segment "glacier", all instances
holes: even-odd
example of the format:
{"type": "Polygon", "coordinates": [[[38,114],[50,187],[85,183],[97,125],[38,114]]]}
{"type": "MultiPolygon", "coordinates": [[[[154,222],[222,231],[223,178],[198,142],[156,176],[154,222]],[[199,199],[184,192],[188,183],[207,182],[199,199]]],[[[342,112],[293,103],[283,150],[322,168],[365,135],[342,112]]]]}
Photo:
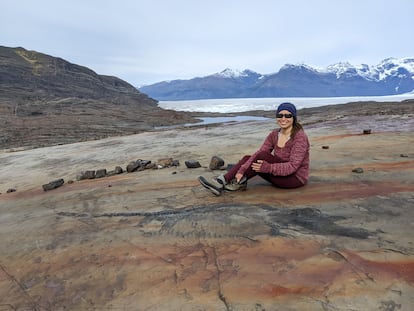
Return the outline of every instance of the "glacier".
{"type": "Polygon", "coordinates": [[[178,111],[197,112],[231,113],[244,112],[257,110],[270,111],[275,109],[281,102],[292,102],[298,109],[316,107],[329,105],[342,104],[353,102],[365,101],[388,102],[398,102],[409,99],[414,99],[414,92],[404,94],[385,96],[331,97],[318,97],[313,98],[309,97],[297,97],[275,98],[256,98],[212,99],[194,100],[172,101],[159,101],[158,105],[162,108],[178,111]]]}

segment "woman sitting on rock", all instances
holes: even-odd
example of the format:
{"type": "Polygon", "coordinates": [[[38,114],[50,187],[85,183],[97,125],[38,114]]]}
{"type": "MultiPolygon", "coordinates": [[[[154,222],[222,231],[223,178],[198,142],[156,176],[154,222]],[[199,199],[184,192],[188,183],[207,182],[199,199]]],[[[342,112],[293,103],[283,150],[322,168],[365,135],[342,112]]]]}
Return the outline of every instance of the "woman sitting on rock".
{"type": "Polygon", "coordinates": [[[246,188],[248,179],[258,175],[268,181],[275,186],[281,188],[295,188],[303,186],[307,183],[309,174],[309,143],[308,138],[301,125],[297,120],[297,114],[296,107],[290,103],[283,103],[278,106],[276,113],[276,118],[279,129],[274,130],[268,135],[260,149],[250,156],[246,155],[224,175],[221,175],[209,181],[201,175],[198,179],[200,183],[214,194],[218,196],[222,194],[223,190],[233,191],[246,188]]]}

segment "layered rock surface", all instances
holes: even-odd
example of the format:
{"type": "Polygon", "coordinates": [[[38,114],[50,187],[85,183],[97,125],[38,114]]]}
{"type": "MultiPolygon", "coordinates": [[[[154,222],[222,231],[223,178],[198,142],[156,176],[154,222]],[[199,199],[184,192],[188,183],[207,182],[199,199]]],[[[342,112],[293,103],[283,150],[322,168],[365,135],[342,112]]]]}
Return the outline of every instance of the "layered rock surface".
{"type": "Polygon", "coordinates": [[[311,175],[309,184],[305,188],[289,190],[277,189],[258,178],[250,180],[246,191],[226,193],[217,198],[198,184],[197,177],[202,174],[208,178],[220,173],[209,169],[210,158],[216,154],[229,163],[234,163],[245,154],[251,153],[259,147],[267,133],[275,126],[274,121],[249,122],[206,127],[167,130],[72,144],[14,152],[2,151],[0,158],[0,309],[13,310],[410,310],[414,304],[414,209],[413,110],[383,114],[372,111],[370,116],[347,113],[323,115],[316,113],[303,120],[311,142],[311,175]],[[131,160],[167,158],[180,159],[181,166],[122,174],[91,180],[74,181],[51,191],[44,192],[41,185],[55,179],[74,180],[80,171],[127,165],[131,160]],[[199,160],[203,167],[190,169],[182,164],[189,159],[199,160]],[[371,135],[361,134],[365,128],[371,128],[371,135]],[[351,172],[358,167],[363,168],[363,174],[351,172]],[[17,192],[5,193],[8,188],[15,188],[17,192]]]}

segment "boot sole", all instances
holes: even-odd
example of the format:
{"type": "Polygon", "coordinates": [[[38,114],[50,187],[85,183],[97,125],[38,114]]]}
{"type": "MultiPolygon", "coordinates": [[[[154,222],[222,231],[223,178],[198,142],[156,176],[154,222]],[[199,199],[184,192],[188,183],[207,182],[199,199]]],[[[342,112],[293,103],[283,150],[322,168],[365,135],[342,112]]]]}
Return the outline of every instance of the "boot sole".
{"type": "Polygon", "coordinates": [[[214,195],[219,196],[222,194],[222,189],[220,189],[216,187],[207,181],[203,176],[199,176],[198,179],[201,185],[212,192],[214,195]]]}

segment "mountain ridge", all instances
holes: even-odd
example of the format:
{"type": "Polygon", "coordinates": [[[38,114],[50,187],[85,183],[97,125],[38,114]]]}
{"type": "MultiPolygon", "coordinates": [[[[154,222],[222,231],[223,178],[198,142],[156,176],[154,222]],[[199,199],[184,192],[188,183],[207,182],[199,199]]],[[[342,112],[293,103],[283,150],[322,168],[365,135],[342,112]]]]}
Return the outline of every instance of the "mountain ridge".
{"type": "Polygon", "coordinates": [[[71,63],[61,58],[52,56],[35,51],[27,50],[21,47],[12,48],[0,46],[0,81],[2,85],[1,97],[12,97],[15,102],[16,100],[23,101],[28,100],[26,92],[33,98],[37,97],[42,100],[46,100],[69,97],[99,99],[113,99],[113,97],[122,95],[137,100],[142,104],[156,106],[156,101],[138,91],[130,84],[114,76],[100,75],[87,67],[71,63]],[[16,88],[18,92],[13,92],[16,88]]]}
{"type": "Polygon", "coordinates": [[[227,68],[220,72],[205,76],[184,80],[177,80],[163,81],[153,84],[140,87],[139,90],[158,100],[178,100],[236,98],[290,97],[326,97],[349,96],[377,96],[402,94],[414,91],[414,58],[410,57],[403,58],[386,58],[377,65],[371,66],[364,64],[354,66],[348,62],[341,62],[330,65],[325,68],[317,68],[304,64],[286,64],[281,67],[278,72],[267,74],[261,74],[249,69],[239,70],[227,68]]]}
{"type": "Polygon", "coordinates": [[[153,129],[158,126],[171,125],[193,122],[196,120],[184,113],[159,108],[157,101],[143,93],[127,82],[113,76],[100,75],[86,67],[71,63],[61,58],[34,51],[27,50],[21,47],[13,48],[0,46],[0,149],[8,149],[20,147],[39,147],[60,144],[64,144],[113,136],[132,134],[153,129]]]}

